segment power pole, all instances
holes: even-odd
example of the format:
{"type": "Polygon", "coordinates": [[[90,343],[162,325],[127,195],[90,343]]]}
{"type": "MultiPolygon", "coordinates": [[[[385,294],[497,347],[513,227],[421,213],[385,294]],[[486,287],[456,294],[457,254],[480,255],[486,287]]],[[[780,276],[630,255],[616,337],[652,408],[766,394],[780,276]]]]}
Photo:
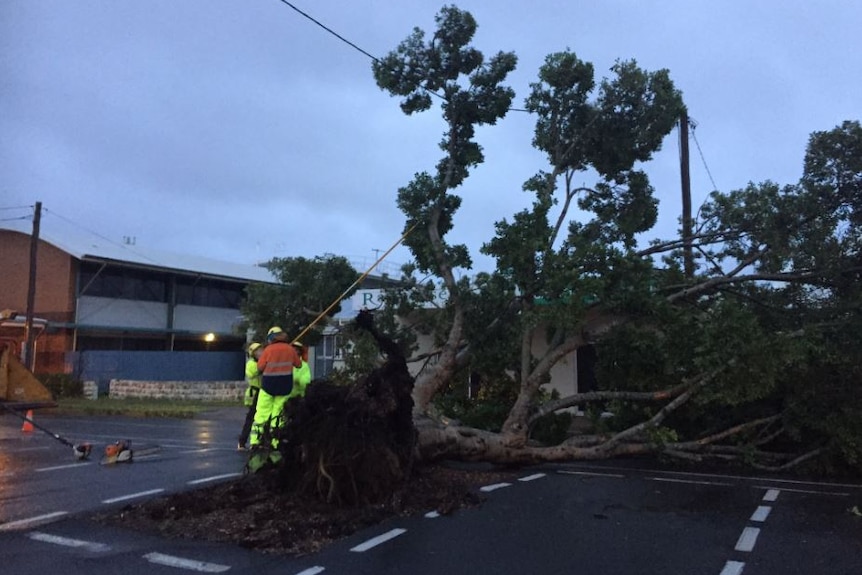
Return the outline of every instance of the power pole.
{"type": "Polygon", "coordinates": [[[680,163],[682,194],[682,233],[684,257],[684,272],[686,278],[691,279],[694,275],[694,264],[692,244],[692,215],[689,160],[689,124],[687,112],[683,111],[679,121],[680,155],[680,163]]]}
{"type": "Polygon", "coordinates": [[[35,333],[33,329],[33,322],[36,286],[37,254],[40,229],[41,211],[42,203],[37,201],[35,205],[33,224],[33,230],[31,236],[29,267],[29,280],[27,298],[27,303],[25,325],[25,332],[26,340],[23,357],[24,363],[32,372],[35,368],[35,356],[34,351],[35,333]]]}

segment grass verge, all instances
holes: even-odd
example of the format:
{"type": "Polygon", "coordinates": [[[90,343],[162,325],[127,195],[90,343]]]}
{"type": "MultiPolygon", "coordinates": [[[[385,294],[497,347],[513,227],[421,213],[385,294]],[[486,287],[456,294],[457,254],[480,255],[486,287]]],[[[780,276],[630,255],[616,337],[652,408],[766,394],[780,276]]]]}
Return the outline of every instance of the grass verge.
{"type": "Polygon", "coordinates": [[[46,409],[46,413],[62,415],[119,415],[133,417],[192,418],[202,412],[226,408],[241,407],[243,402],[203,401],[160,399],[119,399],[101,398],[94,400],[79,398],[64,398],[57,400],[58,407],[46,409]]]}

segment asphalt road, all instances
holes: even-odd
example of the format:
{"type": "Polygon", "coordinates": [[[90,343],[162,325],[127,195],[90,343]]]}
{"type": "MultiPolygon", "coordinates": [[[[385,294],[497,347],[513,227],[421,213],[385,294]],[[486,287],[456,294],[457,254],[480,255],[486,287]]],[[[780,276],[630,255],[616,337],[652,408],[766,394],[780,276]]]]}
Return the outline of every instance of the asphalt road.
{"type": "Polygon", "coordinates": [[[77,442],[86,438],[101,446],[117,439],[132,439],[135,445],[161,445],[160,454],[126,465],[76,464],[69,449],[47,435],[21,434],[20,423],[9,417],[0,418],[0,571],[11,574],[192,573],[316,574],[321,573],[379,574],[615,574],[753,575],[797,574],[862,575],[862,519],[847,511],[854,505],[862,505],[862,486],[768,478],[678,473],[611,464],[548,465],[524,470],[512,484],[486,486],[488,499],[482,506],[448,515],[401,518],[367,529],[308,557],[290,558],[265,555],[232,546],[168,539],[102,526],[87,519],[90,512],[234,477],[241,472],[244,456],[233,448],[242,413],[238,410],[186,421],[111,419],[39,419],[41,423],[77,442]]]}

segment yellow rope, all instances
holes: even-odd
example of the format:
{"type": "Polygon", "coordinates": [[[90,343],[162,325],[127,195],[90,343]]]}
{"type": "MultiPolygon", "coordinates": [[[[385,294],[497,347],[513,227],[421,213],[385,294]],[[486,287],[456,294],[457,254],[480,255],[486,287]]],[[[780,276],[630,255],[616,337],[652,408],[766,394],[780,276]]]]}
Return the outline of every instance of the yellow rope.
{"type": "Polygon", "coordinates": [[[338,304],[352,289],[366,278],[376,266],[380,263],[415,229],[419,222],[412,225],[386,252],[338,297],[306,327],[302,330],[303,331],[292,340],[298,343],[304,335],[310,330],[338,304]]]}

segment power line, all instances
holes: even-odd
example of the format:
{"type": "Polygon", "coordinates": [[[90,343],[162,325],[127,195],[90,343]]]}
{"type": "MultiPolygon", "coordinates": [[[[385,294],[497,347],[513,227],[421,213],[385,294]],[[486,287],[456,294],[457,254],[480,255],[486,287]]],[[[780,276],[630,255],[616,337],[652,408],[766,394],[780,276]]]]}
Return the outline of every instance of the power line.
{"type": "Polygon", "coordinates": [[[691,128],[691,136],[695,143],[702,161],[714,190],[718,191],[718,187],[715,182],[706,161],[700,145],[696,137],[696,130],[697,124],[694,120],[690,120],[691,128]]]}
{"type": "MultiPolygon", "coordinates": [[[[287,0],[278,0],[283,4],[287,6],[316,25],[352,48],[356,50],[378,64],[383,63],[380,59],[346,38],[331,28],[327,26],[309,14],[300,9],[287,0]]],[[[445,101],[448,98],[421,86],[417,85],[418,88],[445,101]]],[[[529,112],[528,110],[516,108],[509,108],[509,111],[524,112],[529,112]]]]}
{"type": "Polygon", "coordinates": [[[23,216],[4,218],[0,219],[0,222],[12,221],[23,220],[28,220],[32,217],[28,215],[27,216],[23,216]]]}
{"type": "Polygon", "coordinates": [[[13,210],[27,209],[31,209],[35,206],[31,205],[26,205],[24,206],[6,206],[0,207],[0,211],[13,210]]]}
{"type": "Polygon", "coordinates": [[[117,242],[82,225],[75,222],[70,219],[63,216],[46,208],[43,208],[44,212],[54,216],[105,241],[113,245],[121,248],[137,255],[142,258],[154,263],[160,263],[151,258],[132,249],[126,244],[117,242]]]}
{"type": "Polygon", "coordinates": [[[279,0],[284,4],[312,22],[345,43],[374,61],[380,63],[379,59],[357,45],[336,32],[305,12],[286,0],[279,0]]]}

